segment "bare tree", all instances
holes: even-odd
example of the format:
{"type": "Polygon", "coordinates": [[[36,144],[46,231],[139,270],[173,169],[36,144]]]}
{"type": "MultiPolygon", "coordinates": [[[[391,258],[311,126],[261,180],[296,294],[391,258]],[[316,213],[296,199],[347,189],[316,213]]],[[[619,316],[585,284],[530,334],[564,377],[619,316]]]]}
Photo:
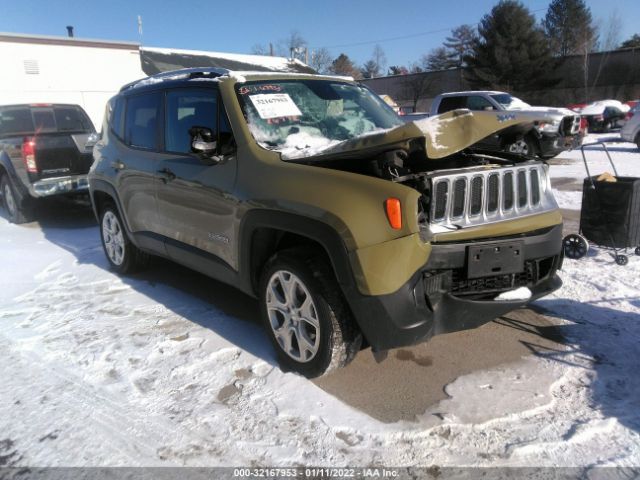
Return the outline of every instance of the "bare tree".
{"type": "Polygon", "coordinates": [[[270,54],[269,49],[268,47],[262,44],[254,44],[251,48],[251,54],[256,55],[260,55],[267,56],[270,54]]]}
{"type": "Polygon", "coordinates": [[[328,49],[323,47],[317,50],[311,52],[310,59],[310,66],[319,73],[329,73],[329,70],[333,61],[333,59],[328,49]]]}
{"type": "Polygon", "coordinates": [[[430,90],[434,82],[434,79],[432,75],[420,73],[406,75],[402,82],[402,98],[412,101],[413,110],[416,111],[418,102],[421,99],[426,97],[430,90]]]}
{"type": "Polygon", "coordinates": [[[614,9],[610,14],[606,21],[601,22],[600,30],[602,34],[599,49],[601,51],[608,51],[616,49],[619,45],[621,41],[620,33],[623,26],[623,21],[617,9],[614,9]]]}
{"type": "Polygon", "coordinates": [[[374,62],[376,71],[375,76],[377,76],[381,72],[385,71],[387,61],[385,52],[380,45],[376,44],[374,48],[371,60],[374,62]]]}
{"type": "Polygon", "coordinates": [[[278,55],[305,61],[305,54],[307,47],[307,42],[297,30],[292,30],[287,38],[283,39],[278,44],[278,55]]]}

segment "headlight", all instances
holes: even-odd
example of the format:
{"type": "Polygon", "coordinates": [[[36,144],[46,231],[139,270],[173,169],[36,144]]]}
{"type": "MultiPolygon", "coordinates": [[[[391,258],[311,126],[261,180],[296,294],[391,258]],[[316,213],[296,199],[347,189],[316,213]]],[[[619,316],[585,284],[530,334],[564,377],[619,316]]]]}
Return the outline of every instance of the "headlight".
{"type": "Polygon", "coordinates": [[[540,132],[553,133],[557,133],[559,129],[560,124],[560,120],[553,120],[555,121],[547,122],[540,122],[534,127],[540,132]]]}

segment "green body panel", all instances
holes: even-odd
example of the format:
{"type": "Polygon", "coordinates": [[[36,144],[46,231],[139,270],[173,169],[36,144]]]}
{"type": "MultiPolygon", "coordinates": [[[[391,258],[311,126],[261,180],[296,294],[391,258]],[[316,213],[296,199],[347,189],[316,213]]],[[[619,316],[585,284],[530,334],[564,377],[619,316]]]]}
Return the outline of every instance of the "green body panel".
{"type": "Polygon", "coordinates": [[[431,251],[431,245],[423,241],[418,233],[394,240],[385,242],[355,251],[350,254],[350,259],[359,291],[366,295],[384,295],[394,293],[420,268],[427,262],[431,251]]]}

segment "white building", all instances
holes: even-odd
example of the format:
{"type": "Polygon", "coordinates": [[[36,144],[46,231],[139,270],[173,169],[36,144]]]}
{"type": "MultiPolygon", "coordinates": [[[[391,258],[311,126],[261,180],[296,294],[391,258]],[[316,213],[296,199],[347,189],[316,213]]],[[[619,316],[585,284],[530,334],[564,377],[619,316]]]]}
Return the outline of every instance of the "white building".
{"type": "Polygon", "coordinates": [[[88,114],[97,129],[101,128],[105,104],[124,84],[163,71],[186,67],[218,67],[238,70],[314,72],[308,67],[297,60],[292,61],[285,58],[173,49],[141,48],[138,43],[62,37],[0,33],[0,56],[2,63],[0,70],[0,105],[27,103],[69,103],[81,105],[88,114]]]}

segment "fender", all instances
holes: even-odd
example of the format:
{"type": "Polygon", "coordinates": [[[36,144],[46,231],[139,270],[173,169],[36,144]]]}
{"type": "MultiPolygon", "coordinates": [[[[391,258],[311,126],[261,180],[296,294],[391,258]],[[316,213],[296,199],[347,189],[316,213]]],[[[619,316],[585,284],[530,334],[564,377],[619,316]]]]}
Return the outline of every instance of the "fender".
{"type": "Polygon", "coordinates": [[[123,221],[126,230],[130,238],[133,237],[127,217],[123,208],[122,207],[120,200],[115,188],[107,181],[100,179],[89,179],[89,185],[90,197],[93,210],[97,221],[100,222],[99,214],[95,200],[94,193],[98,191],[108,194],[115,202],[120,215],[123,221]]]}
{"type": "MultiPolygon", "coordinates": [[[[253,234],[258,228],[266,228],[284,231],[306,237],[319,243],[325,250],[330,260],[338,282],[347,297],[356,287],[355,279],[351,270],[347,249],[339,233],[331,226],[321,221],[298,215],[275,210],[255,209],[247,212],[242,219],[239,230],[240,243],[239,248],[239,271],[241,276],[242,290],[255,293],[255,287],[252,283],[251,251],[253,234]]],[[[343,226],[344,231],[348,228],[343,226]]]]}

